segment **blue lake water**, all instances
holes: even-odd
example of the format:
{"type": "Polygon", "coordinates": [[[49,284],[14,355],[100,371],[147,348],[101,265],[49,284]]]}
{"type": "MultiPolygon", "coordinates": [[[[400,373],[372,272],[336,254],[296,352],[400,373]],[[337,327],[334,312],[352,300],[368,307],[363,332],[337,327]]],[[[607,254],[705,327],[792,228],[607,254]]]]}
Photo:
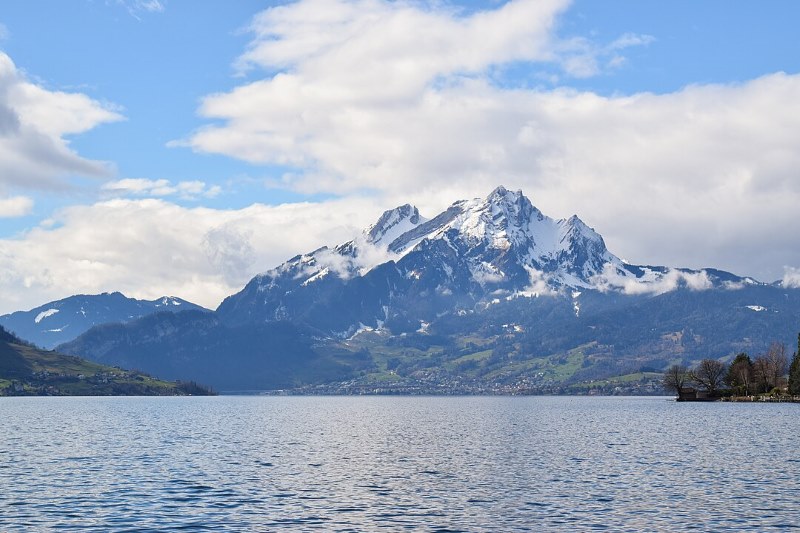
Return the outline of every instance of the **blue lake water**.
{"type": "Polygon", "coordinates": [[[304,531],[587,531],[779,530],[800,527],[800,404],[680,404],[660,398],[488,397],[221,397],[205,398],[0,398],[0,531],[78,530],[83,531],[268,531],[281,530],[304,531]]]}

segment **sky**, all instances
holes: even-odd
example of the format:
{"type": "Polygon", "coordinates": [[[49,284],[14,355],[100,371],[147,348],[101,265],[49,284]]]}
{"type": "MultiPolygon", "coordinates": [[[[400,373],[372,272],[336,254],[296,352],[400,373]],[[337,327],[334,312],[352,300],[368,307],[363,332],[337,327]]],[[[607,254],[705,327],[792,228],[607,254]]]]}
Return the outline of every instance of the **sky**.
{"type": "Polygon", "coordinates": [[[25,310],[62,297],[118,290],[137,299],[173,295],[213,308],[255,276],[295,255],[351,239],[388,209],[411,202],[430,218],[457,200],[485,196],[498,185],[522,190],[541,211],[555,219],[577,215],[602,235],[611,252],[633,263],[695,268],[714,267],[762,280],[800,287],[800,38],[796,30],[800,3],[783,1],[532,0],[447,2],[304,0],[298,2],[159,0],[6,0],[0,7],[0,313],[25,310]]]}

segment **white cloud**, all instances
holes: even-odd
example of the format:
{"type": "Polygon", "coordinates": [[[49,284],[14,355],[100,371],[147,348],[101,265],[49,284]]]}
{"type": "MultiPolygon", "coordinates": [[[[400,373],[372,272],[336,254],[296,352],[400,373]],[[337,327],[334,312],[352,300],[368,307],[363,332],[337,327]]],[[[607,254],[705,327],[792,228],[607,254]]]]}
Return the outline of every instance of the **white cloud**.
{"type": "Polygon", "coordinates": [[[546,296],[555,295],[558,293],[550,286],[549,279],[543,272],[531,267],[526,266],[530,279],[530,284],[519,295],[532,296],[546,296]]]}
{"type": "Polygon", "coordinates": [[[127,178],[106,183],[100,188],[108,194],[123,196],[138,196],[157,197],[176,196],[188,200],[195,200],[201,197],[208,198],[214,198],[223,191],[219,185],[208,186],[205,182],[199,180],[187,181],[181,181],[175,184],[165,179],[154,180],[137,178],[127,178]]]}
{"type": "Polygon", "coordinates": [[[607,50],[619,50],[633,46],[645,46],[650,44],[655,41],[655,37],[650,35],[630,33],[625,33],[607,46],[607,50]]]}
{"type": "Polygon", "coordinates": [[[60,211],[50,220],[16,238],[0,239],[0,313],[31,308],[46,302],[78,293],[94,293],[117,290],[134,297],[151,299],[170,294],[213,308],[225,297],[239,290],[254,275],[274,267],[300,252],[314,250],[323,245],[347,241],[380,215],[380,208],[371,199],[334,200],[320,204],[307,203],[269,206],[257,204],[238,210],[218,210],[200,207],[188,209],[160,199],[116,199],[85,206],[73,206],[60,211]]]}
{"type": "Polygon", "coordinates": [[[614,265],[609,263],[604,266],[603,272],[594,277],[593,281],[599,290],[604,291],[612,290],[631,295],[650,294],[658,295],[673,291],[681,287],[694,291],[708,290],[714,287],[706,271],[692,272],[686,272],[671,268],[664,273],[649,271],[641,279],[619,273],[614,265]]]}
{"type": "Polygon", "coordinates": [[[620,68],[626,63],[626,57],[620,54],[627,48],[639,46],[647,46],[656,40],[653,36],[627,33],[606,45],[600,45],[588,39],[581,37],[569,39],[555,44],[561,58],[563,71],[576,78],[586,78],[598,75],[605,71],[620,68]]]}
{"type": "Polygon", "coordinates": [[[493,76],[497,72],[525,61],[534,73],[538,62],[556,62],[576,76],[588,76],[625,61],[624,50],[653,42],[652,36],[629,33],[602,47],[580,37],[560,42],[551,31],[566,2],[511,1],[492,10],[468,15],[444,8],[378,1],[305,0],[263,11],[253,22],[254,41],[237,63],[242,68],[264,68],[265,78],[204,99],[199,112],[214,122],[182,141],[197,151],[219,153],[256,163],[294,166],[278,184],[305,193],[325,192],[343,194],[366,190],[383,192],[385,208],[411,201],[432,214],[459,198],[482,196],[499,184],[523,189],[543,211],[557,218],[577,213],[603,234],[612,251],[638,262],[696,268],[717,267],[763,279],[780,277],[780,264],[800,264],[800,242],[794,230],[796,205],[800,205],[800,152],[796,132],[800,130],[800,75],[776,73],[739,84],[692,85],[672,93],[604,96],[565,88],[552,90],[502,85],[493,76]]]}
{"type": "Polygon", "coordinates": [[[34,202],[31,198],[23,196],[5,197],[4,198],[0,197],[0,218],[10,218],[24,216],[30,213],[33,207],[34,202]]]}
{"type": "Polygon", "coordinates": [[[165,4],[160,0],[117,0],[117,4],[126,9],[130,15],[138,20],[141,20],[140,14],[145,13],[162,13],[165,9],[165,4]]]}
{"type": "Polygon", "coordinates": [[[41,189],[64,188],[63,178],[70,175],[105,176],[111,172],[109,166],[104,163],[83,158],[70,149],[67,137],[88,131],[103,123],[121,120],[121,115],[112,106],[95,101],[83,94],[50,91],[28,81],[18,70],[8,55],[0,52],[0,189],[14,188],[41,189]]]}
{"type": "Polygon", "coordinates": [[[784,267],[784,275],[781,283],[784,288],[800,288],[800,268],[788,267],[784,267]]]}

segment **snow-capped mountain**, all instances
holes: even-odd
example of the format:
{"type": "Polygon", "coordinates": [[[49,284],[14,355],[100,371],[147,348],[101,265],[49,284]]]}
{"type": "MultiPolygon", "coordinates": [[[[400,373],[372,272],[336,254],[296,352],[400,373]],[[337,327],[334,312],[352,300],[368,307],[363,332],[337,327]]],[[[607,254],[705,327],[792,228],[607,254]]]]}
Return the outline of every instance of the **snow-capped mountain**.
{"type": "Polygon", "coordinates": [[[386,212],[357,238],[331,249],[326,247],[295,257],[276,268],[254,278],[241,292],[226,299],[218,309],[221,318],[232,323],[297,320],[315,325],[328,332],[346,332],[365,325],[375,328],[397,319],[417,324],[448,312],[467,312],[500,299],[589,290],[635,294],[659,294],[682,287],[697,290],[731,284],[757,284],[752,280],[716,270],[694,270],[628,265],[607,249],[602,236],[575,216],[557,221],[545,215],[520,192],[498,187],[485,198],[459,201],[432,219],[423,218],[415,207],[407,204],[386,212]]]}
{"type": "MultiPolygon", "coordinates": [[[[242,291],[226,299],[214,313],[154,314],[126,324],[93,328],[59,349],[105,363],[132,366],[164,376],[185,376],[228,389],[283,388],[342,379],[363,379],[382,384],[387,376],[440,384],[473,382],[484,391],[505,383],[547,393],[566,390],[558,387],[646,370],[662,370],[678,360],[689,366],[704,357],[724,358],[743,351],[756,355],[773,340],[792,341],[800,323],[800,289],[765,284],[715,269],[696,270],[627,264],[608,250],[601,236],[575,216],[557,221],[546,216],[521,193],[498,188],[485,198],[457,202],[430,220],[409,204],[388,211],[351,241],[298,256],[252,279],[242,291]]],[[[43,324],[57,316],[47,306],[34,310],[43,324]]]]}
{"type": "Polygon", "coordinates": [[[151,301],[129,298],[118,292],[95,295],[77,295],[51,302],[27,311],[20,311],[0,316],[0,325],[13,332],[22,339],[48,349],[73,339],[92,327],[99,324],[127,322],[154,313],[163,311],[174,312],[189,310],[204,310],[200,306],[176,297],[167,296],[151,301]]]}

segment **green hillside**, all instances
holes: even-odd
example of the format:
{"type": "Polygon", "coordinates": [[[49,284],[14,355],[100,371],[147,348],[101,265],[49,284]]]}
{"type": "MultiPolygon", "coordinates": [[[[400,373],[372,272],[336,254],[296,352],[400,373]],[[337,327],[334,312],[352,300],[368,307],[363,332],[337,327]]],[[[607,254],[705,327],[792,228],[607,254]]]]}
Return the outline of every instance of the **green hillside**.
{"type": "Polygon", "coordinates": [[[170,382],[159,380],[140,372],[126,370],[90,362],[83,359],[54,352],[41,350],[27,344],[0,328],[0,396],[27,396],[48,395],[52,396],[135,395],[210,395],[211,391],[194,383],[184,382],[170,382]]]}

